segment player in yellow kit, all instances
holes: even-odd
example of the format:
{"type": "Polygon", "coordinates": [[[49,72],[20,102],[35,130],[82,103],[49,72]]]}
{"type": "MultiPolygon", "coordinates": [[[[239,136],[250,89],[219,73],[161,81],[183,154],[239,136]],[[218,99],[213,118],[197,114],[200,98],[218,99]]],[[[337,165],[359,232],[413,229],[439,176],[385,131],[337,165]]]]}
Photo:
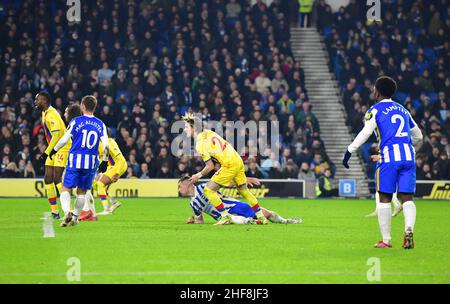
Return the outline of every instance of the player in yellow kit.
{"type": "Polygon", "coordinates": [[[52,216],[55,220],[60,218],[57,203],[57,195],[56,188],[60,191],[62,187],[62,176],[67,163],[68,154],[71,144],[70,140],[63,148],[61,148],[51,160],[48,156],[61,137],[65,134],[66,126],[60,115],[55,108],[51,106],[51,96],[46,92],[40,92],[35,97],[34,105],[36,110],[40,112],[42,116],[41,120],[48,146],[45,151],[40,157],[40,161],[45,164],[44,186],[51,208],[52,216]]]}
{"type": "Polygon", "coordinates": [[[210,173],[214,168],[213,159],[221,165],[221,167],[208,182],[204,190],[204,194],[207,198],[221,214],[221,218],[215,225],[221,225],[230,224],[232,220],[221,200],[217,192],[221,186],[230,185],[232,181],[237,187],[238,191],[250,205],[255,212],[258,219],[262,224],[267,224],[268,220],[264,216],[257,200],[252,193],[248,190],[243,160],[229,142],[211,130],[202,130],[202,123],[200,119],[192,114],[188,113],[182,118],[185,122],[184,131],[190,139],[194,136],[196,150],[205,162],[205,166],[202,171],[194,175],[190,179],[191,183],[196,183],[202,177],[210,173]]]}
{"type": "Polygon", "coordinates": [[[113,138],[109,138],[109,160],[108,167],[106,172],[101,174],[96,182],[96,186],[98,195],[101,200],[104,210],[98,214],[101,215],[105,215],[110,214],[117,208],[121,205],[118,201],[114,201],[112,205],[109,207],[108,199],[108,195],[107,191],[112,183],[117,182],[120,177],[126,172],[128,167],[126,160],[121,151],[117,143],[113,138]]]}
{"type": "MultiPolygon", "coordinates": [[[[109,160],[106,172],[102,173],[98,177],[93,183],[92,189],[97,191],[97,194],[101,201],[104,209],[102,212],[96,213],[94,203],[94,199],[91,193],[87,194],[87,200],[82,212],[77,220],[84,221],[97,221],[97,215],[109,215],[113,213],[115,209],[121,206],[121,203],[110,197],[107,192],[111,184],[117,182],[120,177],[126,172],[127,168],[126,160],[116,142],[113,138],[108,138],[109,148],[109,160]],[[108,200],[108,198],[112,203],[110,207],[108,200]]],[[[103,146],[100,142],[99,147],[99,156],[101,160],[103,156],[103,146]]]]}

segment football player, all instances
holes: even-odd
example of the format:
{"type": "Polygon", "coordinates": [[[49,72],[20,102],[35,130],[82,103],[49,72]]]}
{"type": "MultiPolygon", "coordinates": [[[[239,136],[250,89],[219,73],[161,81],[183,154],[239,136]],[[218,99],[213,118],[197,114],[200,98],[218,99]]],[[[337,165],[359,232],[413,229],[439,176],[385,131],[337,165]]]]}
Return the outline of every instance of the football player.
{"type": "Polygon", "coordinates": [[[57,204],[57,195],[56,188],[61,194],[62,184],[62,176],[67,163],[68,154],[71,144],[69,139],[66,144],[60,148],[54,157],[50,158],[48,157],[55,146],[65,133],[66,129],[66,126],[60,115],[57,111],[51,104],[51,96],[46,92],[40,92],[35,97],[34,105],[36,110],[41,113],[41,123],[43,127],[46,139],[48,145],[45,151],[40,157],[40,161],[45,164],[44,182],[44,186],[51,209],[51,214],[54,219],[59,219],[60,217],[57,204]]]}
{"type": "Polygon", "coordinates": [[[359,147],[367,141],[374,131],[376,134],[380,151],[380,156],[375,173],[376,189],[380,196],[380,202],[377,207],[378,220],[382,238],[379,242],[374,245],[375,248],[391,248],[391,208],[390,204],[394,193],[398,190],[398,197],[402,203],[405,222],[403,249],[410,249],[414,248],[413,234],[416,217],[416,207],[413,201],[416,181],[415,154],[414,146],[420,143],[423,138],[421,131],[409,112],[400,104],[392,100],[397,88],[396,82],[391,77],[383,76],[377,79],[372,94],[377,103],[368,110],[365,116],[365,125],[363,129],[349,146],[343,158],[343,166],[349,169],[348,162],[352,154],[357,151],[359,147]]]}
{"type": "MultiPolygon", "coordinates": [[[[197,224],[204,223],[203,213],[210,215],[214,220],[218,221],[222,217],[220,213],[204,194],[206,183],[195,185],[191,184],[189,176],[184,176],[179,180],[178,187],[178,191],[181,196],[186,197],[191,197],[190,204],[194,214],[194,216],[189,217],[187,221],[188,224],[197,224]]],[[[231,218],[231,223],[236,224],[261,224],[260,220],[257,219],[255,211],[247,204],[239,201],[232,198],[226,197],[217,191],[221,201],[231,218]]],[[[276,212],[261,208],[265,218],[274,223],[293,224],[297,224],[302,222],[301,218],[286,219],[277,214],[276,212]]],[[[259,185],[259,180],[255,178],[247,178],[247,184],[252,185],[259,185]]]]}
{"type": "Polygon", "coordinates": [[[196,150],[203,159],[205,166],[202,170],[190,178],[190,182],[193,184],[197,183],[199,179],[208,174],[214,169],[213,159],[222,166],[207,183],[204,189],[204,195],[210,201],[220,214],[220,219],[216,225],[230,224],[232,219],[217,193],[218,189],[222,186],[228,185],[233,181],[240,195],[244,197],[251,207],[262,224],[267,224],[268,222],[262,211],[256,198],[247,188],[245,171],[242,159],[233,147],[224,139],[216,133],[211,130],[202,130],[202,123],[201,119],[192,114],[188,113],[182,117],[185,122],[184,131],[189,138],[194,137],[196,150]]]}
{"type": "Polygon", "coordinates": [[[63,147],[72,139],[72,144],[70,148],[68,159],[68,164],[64,176],[62,191],[60,196],[62,208],[65,213],[65,217],[61,224],[62,227],[72,226],[77,224],[77,219],[86,201],[86,192],[91,188],[97,169],[101,172],[105,172],[107,168],[109,147],[106,127],[102,121],[94,116],[93,114],[97,105],[97,99],[93,96],[89,95],[84,97],[81,102],[81,111],[83,115],[72,119],[67,130],[55,146],[49,155],[50,160],[63,147]],[[70,193],[73,188],[77,188],[77,195],[73,211],[70,211],[70,193]],[[99,164],[98,150],[100,141],[102,141],[105,150],[103,161],[99,164]]]}

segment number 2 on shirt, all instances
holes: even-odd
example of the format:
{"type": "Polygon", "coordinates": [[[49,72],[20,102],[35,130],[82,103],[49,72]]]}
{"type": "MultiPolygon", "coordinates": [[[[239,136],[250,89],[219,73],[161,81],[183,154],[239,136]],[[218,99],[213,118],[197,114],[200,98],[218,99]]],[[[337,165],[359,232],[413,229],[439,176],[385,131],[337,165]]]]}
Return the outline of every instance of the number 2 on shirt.
{"type": "Polygon", "coordinates": [[[215,136],[211,138],[211,141],[214,146],[216,145],[216,142],[219,143],[222,153],[225,150],[227,143],[222,143],[222,141],[217,137],[215,136]]]}

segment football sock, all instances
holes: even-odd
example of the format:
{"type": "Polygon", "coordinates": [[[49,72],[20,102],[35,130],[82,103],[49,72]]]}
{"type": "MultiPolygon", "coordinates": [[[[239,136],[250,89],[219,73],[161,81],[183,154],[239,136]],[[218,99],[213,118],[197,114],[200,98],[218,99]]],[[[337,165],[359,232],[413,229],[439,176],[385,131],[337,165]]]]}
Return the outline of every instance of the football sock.
{"type": "Polygon", "coordinates": [[[249,220],[248,218],[241,216],[231,215],[231,222],[234,224],[248,224],[249,220]]]}
{"type": "Polygon", "coordinates": [[[49,183],[51,184],[44,184],[44,188],[46,191],[49,203],[51,208],[51,212],[54,213],[58,213],[57,198],[56,188],[54,183],[49,183]]]}
{"type": "Polygon", "coordinates": [[[97,181],[97,192],[103,206],[104,210],[109,210],[109,203],[108,203],[106,191],[105,186],[101,181],[97,181]]]}
{"type": "Polygon", "coordinates": [[[91,210],[93,214],[94,218],[96,215],[95,203],[94,198],[91,192],[92,191],[87,191],[86,196],[86,204],[84,205],[88,205],[89,210],[91,210]]]}
{"type": "Polygon", "coordinates": [[[414,229],[414,226],[416,218],[416,207],[413,201],[408,201],[403,204],[403,209],[405,224],[405,233],[410,227],[411,231],[411,233],[414,229]]]}
{"type": "Polygon", "coordinates": [[[61,194],[62,188],[62,182],[56,184],[56,189],[57,189],[59,194],[61,194]]]}
{"type": "Polygon", "coordinates": [[[393,205],[394,203],[395,208],[397,208],[401,205],[400,202],[397,197],[397,193],[394,193],[392,199],[393,205]]]}
{"type": "Polygon", "coordinates": [[[273,211],[270,211],[270,217],[269,215],[268,220],[274,223],[283,223],[283,224],[287,223],[287,220],[280,216],[280,215],[273,211]]]}
{"type": "Polygon", "coordinates": [[[60,196],[61,206],[64,213],[67,214],[70,212],[70,193],[66,191],[63,191],[60,196]]]}
{"type": "Polygon", "coordinates": [[[225,216],[228,215],[228,211],[225,208],[217,192],[212,190],[207,187],[205,187],[203,192],[207,199],[213,204],[216,209],[220,212],[221,216],[225,216]]]}
{"type": "Polygon", "coordinates": [[[390,243],[391,239],[391,207],[390,203],[379,203],[377,207],[378,221],[383,240],[383,242],[388,243],[390,243]]]}
{"type": "Polygon", "coordinates": [[[78,216],[80,213],[86,201],[86,197],[83,193],[82,195],[77,195],[74,207],[73,215],[78,216]]]}
{"type": "Polygon", "coordinates": [[[258,202],[255,196],[250,192],[248,188],[246,188],[238,190],[239,192],[250,205],[258,218],[264,217],[258,202]]]}
{"type": "Polygon", "coordinates": [[[83,212],[86,212],[90,211],[90,206],[88,201],[89,199],[88,200],[88,196],[86,193],[86,196],[87,198],[85,203],[82,209],[83,212]]]}
{"type": "Polygon", "coordinates": [[[97,182],[99,181],[95,180],[94,180],[92,184],[91,192],[92,191],[97,191],[97,182]]]}

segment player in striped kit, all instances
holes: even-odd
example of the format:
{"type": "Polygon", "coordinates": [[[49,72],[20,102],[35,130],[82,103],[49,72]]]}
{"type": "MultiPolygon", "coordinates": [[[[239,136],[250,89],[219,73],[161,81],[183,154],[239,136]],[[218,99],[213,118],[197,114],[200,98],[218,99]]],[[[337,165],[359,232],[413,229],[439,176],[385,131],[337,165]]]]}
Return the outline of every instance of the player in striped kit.
{"type": "Polygon", "coordinates": [[[391,99],[397,88],[396,82],[390,77],[383,76],[377,79],[373,92],[373,96],[378,102],[368,110],[365,116],[365,126],[348,148],[343,159],[343,165],[349,169],[348,162],[351,156],[371,135],[375,130],[380,150],[380,159],[377,164],[375,176],[377,191],[380,197],[380,202],[377,208],[379,226],[383,239],[376,244],[374,248],[391,248],[391,204],[393,193],[398,192],[398,197],[402,203],[405,222],[405,233],[403,243],[403,248],[408,249],[414,248],[413,233],[416,216],[416,207],[413,201],[416,181],[415,154],[414,146],[421,142],[423,137],[419,128],[407,110],[401,105],[391,99]]]}
{"type": "Polygon", "coordinates": [[[95,97],[89,95],[84,97],[81,102],[81,110],[84,116],[75,117],[70,123],[66,132],[53,149],[49,156],[51,158],[55,154],[72,138],[72,144],[69,153],[68,160],[68,164],[65,172],[62,191],[60,197],[62,208],[65,214],[65,218],[61,224],[62,227],[73,226],[78,222],[77,218],[81,211],[85,203],[85,197],[87,190],[91,189],[92,183],[98,168],[100,172],[105,172],[107,167],[108,162],[109,148],[107,130],[105,125],[100,119],[96,118],[93,114],[97,105],[97,101],[95,97]],[[70,211],[70,193],[73,188],[77,188],[77,195],[73,212],[70,211]],[[104,147],[104,158],[99,167],[98,147],[100,140],[104,147]]]}
{"type": "MultiPolygon", "coordinates": [[[[197,223],[197,224],[204,223],[203,213],[210,215],[214,220],[219,221],[221,217],[221,214],[208,199],[204,194],[206,183],[203,183],[195,186],[189,182],[190,176],[183,176],[179,182],[179,188],[178,190],[181,196],[187,196],[191,197],[190,205],[195,216],[190,217],[187,222],[188,224],[197,223]]],[[[220,199],[231,218],[231,223],[236,224],[260,224],[255,211],[247,204],[234,199],[226,197],[218,191],[220,199]]],[[[278,215],[276,212],[261,208],[264,215],[268,220],[274,223],[293,224],[298,224],[302,222],[301,218],[286,219],[278,215]]],[[[247,178],[248,185],[259,184],[258,179],[247,178]]]]}

